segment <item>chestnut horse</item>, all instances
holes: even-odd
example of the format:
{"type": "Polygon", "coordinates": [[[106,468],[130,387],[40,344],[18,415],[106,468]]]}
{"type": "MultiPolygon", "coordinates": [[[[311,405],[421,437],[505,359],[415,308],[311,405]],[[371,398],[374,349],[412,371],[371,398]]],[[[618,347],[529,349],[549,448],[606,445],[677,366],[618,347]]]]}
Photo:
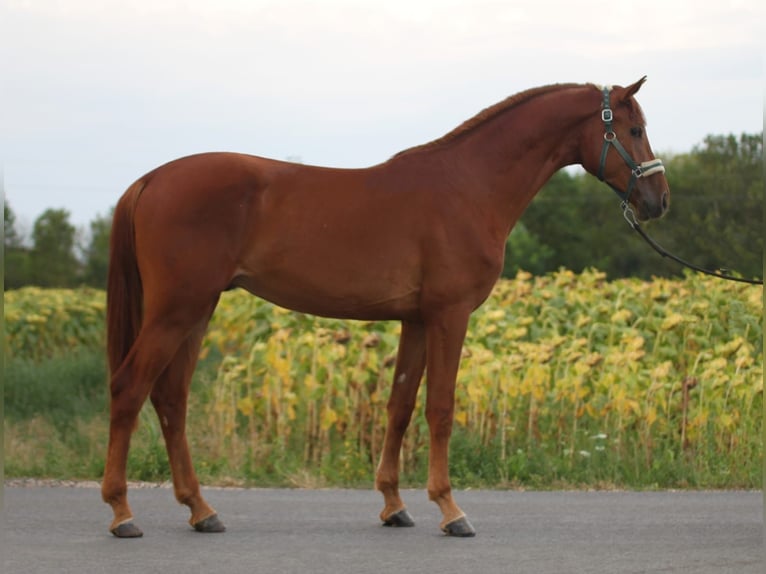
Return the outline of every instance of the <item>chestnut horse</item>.
{"type": "Polygon", "coordinates": [[[456,377],[469,315],[487,298],[502,269],[506,239],[529,202],[556,170],[574,163],[608,183],[641,220],[659,217],[668,209],[669,191],[661,161],[655,158],[645,134],[645,118],[634,96],[646,78],[626,87],[567,84],[530,89],[486,109],[439,140],[403,151],[381,164],[363,169],[327,169],[232,153],[207,153],[179,159],[155,169],[131,185],[116,205],[112,230],[108,290],[108,354],[111,376],[110,432],[102,495],[115,514],[110,530],[117,538],[142,536],[127,501],[126,463],[130,439],[141,407],[149,396],[160,421],[171,466],[175,497],[191,510],[190,524],[200,532],[221,532],[225,528],[212,507],[203,499],[193,467],[185,434],[188,389],[206,327],[222,292],[237,287],[289,309],[322,316],[364,320],[399,320],[402,324],[382,455],[374,480],[385,501],[380,518],[386,525],[410,527],[413,523],[398,490],[399,458],[403,435],[410,420],[422,376],[427,371],[426,419],[431,432],[427,492],[443,513],[441,529],[450,536],[473,536],[475,531],[453,498],[448,473],[448,444],[452,430],[456,377]]]}

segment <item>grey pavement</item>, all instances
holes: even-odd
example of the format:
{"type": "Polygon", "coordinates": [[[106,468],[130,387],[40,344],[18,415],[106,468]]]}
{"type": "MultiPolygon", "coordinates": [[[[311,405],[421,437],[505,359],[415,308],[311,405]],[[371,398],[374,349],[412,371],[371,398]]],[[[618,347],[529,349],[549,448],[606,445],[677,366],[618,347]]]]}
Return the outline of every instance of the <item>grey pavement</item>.
{"type": "Polygon", "coordinates": [[[187,510],[176,503],[169,488],[131,489],[131,503],[144,538],[120,541],[107,532],[111,510],[101,502],[98,488],[5,487],[2,513],[4,525],[2,574],[43,573],[138,573],[187,574],[199,572],[242,573],[376,573],[395,572],[430,573],[610,573],[764,574],[763,499],[761,492],[567,492],[463,491],[455,495],[479,533],[475,539],[454,539],[443,536],[438,528],[439,511],[422,490],[404,491],[404,497],[416,522],[415,528],[398,529],[381,527],[377,518],[383,500],[376,491],[358,490],[205,489],[205,496],[217,510],[229,530],[223,534],[197,534],[187,525],[187,510]]]}

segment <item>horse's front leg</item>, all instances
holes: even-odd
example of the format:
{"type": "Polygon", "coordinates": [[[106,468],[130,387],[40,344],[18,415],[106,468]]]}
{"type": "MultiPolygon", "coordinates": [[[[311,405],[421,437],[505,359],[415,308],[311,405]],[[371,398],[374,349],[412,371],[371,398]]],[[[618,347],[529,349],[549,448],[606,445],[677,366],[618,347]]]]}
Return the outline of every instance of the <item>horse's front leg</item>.
{"type": "Polygon", "coordinates": [[[443,515],[440,527],[448,535],[462,537],[475,536],[475,530],[453,499],[448,468],[448,451],[454,416],[454,399],[456,379],[464,339],[470,312],[463,309],[456,309],[449,312],[440,314],[427,323],[427,389],[426,416],[430,432],[428,492],[430,499],[438,504],[443,515]]]}
{"type": "Polygon", "coordinates": [[[390,398],[387,406],[388,420],[380,463],[376,475],[376,487],[384,496],[385,506],[379,517],[386,526],[413,526],[414,523],[399,495],[399,463],[402,440],[411,418],[416,401],[417,393],[425,366],[426,355],[425,328],[422,323],[412,323],[404,321],[402,325],[393,383],[390,398]]]}

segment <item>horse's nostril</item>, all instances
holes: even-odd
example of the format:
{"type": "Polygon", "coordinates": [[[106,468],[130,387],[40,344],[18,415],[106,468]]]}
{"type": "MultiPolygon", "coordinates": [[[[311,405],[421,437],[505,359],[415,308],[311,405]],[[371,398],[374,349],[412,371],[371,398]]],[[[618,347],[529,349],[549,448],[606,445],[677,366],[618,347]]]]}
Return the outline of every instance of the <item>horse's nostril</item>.
{"type": "Polygon", "coordinates": [[[669,199],[669,195],[668,191],[665,191],[662,195],[661,200],[662,210],[665,211],[668,209],[669,199]]]}

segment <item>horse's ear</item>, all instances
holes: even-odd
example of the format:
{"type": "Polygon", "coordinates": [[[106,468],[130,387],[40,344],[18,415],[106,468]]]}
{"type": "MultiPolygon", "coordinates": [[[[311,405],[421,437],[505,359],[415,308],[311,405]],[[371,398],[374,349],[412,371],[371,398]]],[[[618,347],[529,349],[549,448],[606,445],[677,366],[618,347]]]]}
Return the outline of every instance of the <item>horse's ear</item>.
{"type": "Polygon", "coordinates": [[[648,77],[644,76],[633,84],[624,89],[625,91],[621,98],[622,101],[626,102],[630,100],[639,90],[648,77]]]}

